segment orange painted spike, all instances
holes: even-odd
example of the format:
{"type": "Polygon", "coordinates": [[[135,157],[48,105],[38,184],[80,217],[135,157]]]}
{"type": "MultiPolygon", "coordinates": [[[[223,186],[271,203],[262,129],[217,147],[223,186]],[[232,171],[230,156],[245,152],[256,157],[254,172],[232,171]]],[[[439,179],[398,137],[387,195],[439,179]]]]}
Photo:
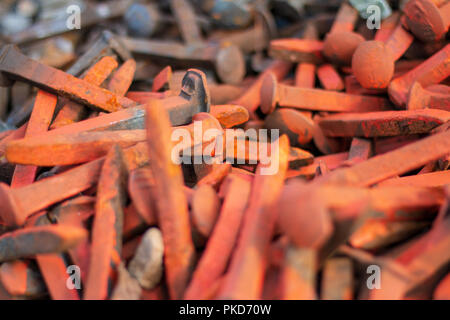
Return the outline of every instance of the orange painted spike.
{"type": "Polygon", "coordinates": [[[79,300],[80,298],[77,290],[69,289],[67,285],[68,275],[67,270],[67,266],[63,259],[61,255],[55,254],[43,254],[41,255],[36,255],[35,258],[48,289],[51,297],[54,300],[79,300]]]}
{"type": "MultiPolygon", "coordinates": [[[[109,56],[104,57],[90,68],[86,73],[82,79],[91,84],[98,86],[100,86],[104,81],[118,65],[117,61],[113,58],[109,56]]],[[[69,101],[68,103],[61,108],[51,126],[51,129],[55,129],[77,121],[81,120],[86,113],[86,107],[73,101],[69,101]]]]}
{"type": "Polygon", "coordinates": [[[208,185],[204,185],[202,186],[198,186],[194,191],[191,203],[191,218],[192,224],[196,231],[205,239],[209,238],[215,225],[219,215],[220,205],[220,200],[214,188],[208,185]]]}
{"type": "MultiPolygon", "coordinates": [[[[128,59],[130,60],[125,61],[123,65],[113,74],[109,82],[106,87],[110,91],[120,97],[126,96],[125,95],[132,83],[134,79],[134,75],[136,70],[136,61],[132,59],[128,59]]],[[[94,110],[89,114],[88,119],[105,113],[94,110]]]]}
{"type": "Polygon", "coordinates": [[[266,265],[266,260],[265,255],[273,235],[275,224],[277,217],[275,206],[281,193],[288,165],[289,142],[287,136],[281,136],[279,142],[279,149],[276,154],[272,154],[270,164],[260,164],[257,168],[250,195],[248,207],[246,211],[239,241],[236,245],[236,251],[231,260],[229,268],[221,289],[218,295],[219,299],[229,298],[238,299],[257,299],[261,297],[263,288],[263,283],[266,265]],[[265,193],[264,190],[271,190],[271,193],[265,193]],[[269,174],[265,171],[270,170],[269,174]]]}
{"type": "MultiPolygon", "coordinates": [[[[112,145],[117,144],[124,148],[128,148],[145,141],[146,137],[145,130],[130,130],[102,131],[56,134],[50,134],[43,139],[43,135],[36,137],[14,141],[8,145],[6,157],[11,163],[28,164],[32,164],[44,166],[67,165],[85,163],[105,156],[110,149],[112,145]],[[47,157],[50,152],[53,157],[47,157]]],[[[199,113],[194,116],[194,120],[201,122],[204,131],[211,128],[218,129],[218,134],[221,132],[222,128],[216,119],[208,113],[199,113]]],[[[193,147],[196,142],[194,138],[195,127],[199,122],[195,122],[185,126],[171,127],[171,131],[181,130],[185,130],[190,133],[191,139],[184,140],[180,152],[188,148],[193,147]]]]}
{"type": "Polygon", "coordinates": [[[392,178],[381,182],[377,186],[411,186],[432,187],[443,186],[450,183],[450,170],[446,170],[444,171],[438,171],[434,172],[424,173],[417,175],[408,176],[397,178],[392,178]]]}
{"type": "Polygon", "coordinates": [[[368,160],[355,165],[350,168],[344,168],[333,172],[315,181],[321,184],[341,184],[359,186],[368,186],[382,181],[388,178],[404,173],[438,159],[450,153],[450,131],[445,131],[409,144],[393,151],[373,157],[368,160]]]}
{"type": "Polygon", "coordinates": [[[436,215],[439,209],[445,201],[445,195],[442,187],[434,187],[408,186],[405,185],[401,186],[379,186],[369,189],[369,209],[381,214],[375,216],[374,219],[384,221],[401,221],[424,221],[433,219],[436,215]]]}
{"type": "Polygon", "coordinates": [[[445,201],[445,195],[442,187],[414,186],[402,185],[404,186],[380,186],[370,189],[370,206],[372,210],[383,214],[374,219],[385,221],[424,221],[433,219],[438,211],[445,201]]]}
{"type": "MultiPolygon", "coordinates": [[[[25,137],[30,136],[37,135],[48,130],[50,124],[54,113],[57,101],[57,97],[56,96],[45,92],[40,89],[37,94],[33,110],[25,132],[25,137]]],[[[16,166],[10,187],[16,188],[28,185],[34,181],[38,167],[30,166],[16,166]]]]}
{"type": "Polygon", "coordinates": [[[317,69],[317,75],[321,83],[323,88],[327,90],[337,91],[341,91],[344,90],[344,83],[341,77],[335,68],[330,64],[324,64],[317,69]]]}
{"type": "Polygon", "coordinates": [[[386,99],[378,97],[352,95],[344,93],[315,89],[301,88],[279,84],[276,78],[273,74],[267,74],[263,79],[260,92],[261,96],[261,110],[266,114],[273,112],[277,106],[290,107],[306,110],[319,111],[350,112],[364,112],[388,110],[392,104],[386,99]]]}
{"type": "Polygon", "coordinates": [[[0,161],[3,160],[6,147],[10,142],[15,140],[24,138],[26,133],[27,123],[24,124],[24,125],[10,133],[7,137],[3,138],[0,142],[0,161]]]}
{"type": "Polygon", "coordinates": [[[295,78],[295,86],[299,87],[310,88],[314,88],[315,86],[315,77],[316,67],[314,64],[308,63],[299,63],[296,69],[295,78]]]}
{"type": "Polygon", "coordinates": [[[77,78],[67,73],[35,61],[25,56],[13,45],[7,45],[3,47],[2,73],[11,74],[24,80],[32,83],[39,88],[83,104],[93,108],[108,112],[113,112],[124,108],[128,108],[136,106],[135,102],[129,99],[118,96],[107,90],[91,84],[85,80],[77,78]],[[41,72],[33,72],[38,69],[41,72]],[[18,66],[22,66],[21,70],[18,66]]]}
{"type": "Polygon", "coordinates": [[[164,260],[167,284],[171,299],[182,299],[193,269],[195,252],[192,240],[187,200],[183,188],[183,178],[180,166],[175,164],[172,160],[172,142],[170,138],[171,129],[167,114],[160,112],[162,107],[158,101],[152,101],[147,108],[147,124],[148,150],[151,161],[150,166],[156,184],[155,193],[157,198],[158,220],[163,235],[164,245],[164,260]]]}
{"type": "Polygon", "coordinates": [[[412,86],[416,81],[425,87],[442,82],[444,80],[450,75],[450,43],[418,66],[403,75],[396,78],[389,83],[388,91],[390,98],[396,105],[401,107],[406,106],[408,94],[412,86]]]}
{"type": "MultiPolygon", "coordinates": [[[[80,300],[79,293],[75,287],[71,288],[68,284],[70,280],[68,272],[68,266],[65,261],[64,256],[60,254],[43,254],[34,256],[38,265],[51,297],[54,300],[80,300]]],[[[67,201],[56,207],[51,211],[44,215],[51,218],[45,220],[44,224],[51,221],[83,228],[82,220],[87,219],[93,212],[92,204],[94,199],[90,197],[78,197],[67,201]]],[[[81,281],[84,281],[88,266],[84,262],[79,260],[77,255],[73,254],[82,250],[89,241],[86,239],[73,248],[68,250],[74,264],[80,268],[80,278],[76,278],[77,283],[82,285],[81,281]]],[[[32,224],[38,225],[43,222],[40,219],[32,224]]],[[[26,222],[30,222],[29,218],[26,222]]]]}
{"type": "MultiPolygon", "coordinates": [[[[25,187],[12,189],[6,184],[0,183],[0,216],[5,224],[11,226],[21,226],[31,214],[44,209],[53,204],[71,197],[94,186],[97,182],[104,159],[98,159],[78,167],[73,168],[50,178],[41,180],[25,187]]],[[[149,160],[145,143],[138,143],[137,145],[124,150],[127,166],[129,170],[134,170],[147,164],[149,160]]]]}
{"type": "MultiPolygon", "coordinates": [[[[95,198],[87,196],[80,196],[66,201],[57,206],[49,212],[50,221],[56,221],[58,224],[67,225],[84,228],[87,221],[89,219],[95,214],[95,198]]],[[[90,241],[86,240],[86,241],[81,242],[75,247],[67,251],[73,264],[79,266],[81,272],[80,277],[83,284],[87,277],[89,267],[90,253],[90,241]]]]}
{"type": "Polygon", "coordinates": [[[130,147],[146,140],[145,130],[120,130],[117,131],[83,132],[72,134],[51,135],[44,140],[41,136],[17,140],[7,146],[6,157],[10,163],[30,164],[37,164],[43,166],[70,165],[88,162],[105,156],[113,145],[117,144],[124,148],[130,147]],[[47,156],[52,153],[51,159],[47,156]]]}
{"type": "Polygon", "coordinates": [[[411,88],[408,96],[407,109],[411,110],[418,109],[429,108],[445,110],[450,111],[450,86],[440,85],[431,86],[426,89],[425,90],[419,82],[415,82],[411,88]]]}
{"type": "Polygon", "coordinates": [[[42,298],[46,295],[45,286],[41,279],[38,275],[38,271],[31,267],[29,261],[25,260],[16,260],[14,261],[2,263],[0,270],[0,284],[8,293],[13,299],[37,299],[42,298]]]}
{"type": "Polygon", "coordinates": [[[146,222],[149,225],[155,224],[157,222],[156,213],[156,205],[154,192],[155,186],[155,182],[152,174],[150,169],[146,168],[143,168],[132,171],[130,174],[128,184],[128,190],[134,206],[137,212],[146,222]]]}
{"type": "Polygon", "coordinates": [[[226,179],[225,184],[227,185],[225,193],[225,197],[218,220],[206,245],[205,250],[195,270],[191,281],[186,291],[184,299],[200,299],[204,298],[212,284],[219,279],[224,272],[231,257],[234,246],[238,238],[238,234],[241,227],[245,209],[247,205],[250,193],[251,183],[243,178],[231,174],[226,179]]]}
{"type": "Polygon", "coordinates": [[[167,90],[170,89],[169,86],[170,83],[172,78],[172,68],[169,66],[167,66],[161,70],[153,79],[152,90],[152,92],[158,92],[162,90],[163,89],[167,90]]]}
{"type": "Polygon", "coordinates": [[[120,96],[125,96],[130,86],[133,81],[136,68],[136,61],[133,59],[129,59],[123,63],[123,64],[113,75],[107,86],[108,90],[120,96]]]}
{"type": "Polygon", "coordinates": [[[400,13],[398,12],[394,12],[393,14],[382,21],[380,29],[378,29],[375,35],[374,40],[384,42],[390,37],[392,33],[398,25],[400,20],[400,13]]]}
{"type": "Polygon", "coordinates": [[[433,129],[450,120],[450,112],[442,110],[432,109],[420,109],[418,110],[396,111],[388,111],[378,112],[337,114],[328,116],[321,119],[319,124],[325,135],[332,137],[363,137],[367,138],[374,137],[381,137],[407,135],[429,133],[433,129]]]}
{"type": "Polygon", "coordinates": [[[400,59],[408,49],[411,45],[413,43],[414,39],[413,35],[403,28],[403,27],[400,23],[394,30],[390,37],[386,40],[385,44],[387,49],[389,50],[392,55],[393,60],[396,61],[400,59]]]}
{"type": "Polygon", "coordinates": [[[331,28],[330,33],[342,32],[349,31],[353,30],[358,19],[358,11],[354,7],[349,4],[344,2],[341,5],[331,28]]]}
{"type": "MultiPolygon", "coordinates": [[[[315,80],[316,66],[311,63],[299,63],[296,68],[295,73],[295,86],[299,87],[310,88],[315,88],[315,80]]],[[[316,25],[313,23],[308,23],[305,29],[303,34],[303,38],[306,39],[316,40],[318,37],[318,33],[316,25]]]]}
{"type": "Polygon", "coordinates": [[[91,254],[88,276],[83,298],[87,300],[102,300],[108,298],[108,287],[109,277],[117,271],[116,269],[119,262],[122,245],[123,215],[123,208],[125,204],[126,198],[125,184],[127,180],[127,171],[122,150],[117,146],[113,146],[105,159],[101,172],[97,189],[96,211],[92,231],[91,254]]]}

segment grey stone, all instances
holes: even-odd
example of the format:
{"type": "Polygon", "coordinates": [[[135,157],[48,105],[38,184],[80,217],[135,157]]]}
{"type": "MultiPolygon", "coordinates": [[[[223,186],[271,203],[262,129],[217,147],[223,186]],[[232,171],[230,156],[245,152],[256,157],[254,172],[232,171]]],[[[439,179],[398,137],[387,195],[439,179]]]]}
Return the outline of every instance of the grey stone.
{"type": "Polygon", "coordinates": [[[141,286],[146,289],[152,289],[160,282],[163,271],[163,254],[164,248],[162,234],[160,230],[156,228],[150,228],[143,236],[134,256],[129,265],[129,270],[131,275],[136,278],[141,286]]]}

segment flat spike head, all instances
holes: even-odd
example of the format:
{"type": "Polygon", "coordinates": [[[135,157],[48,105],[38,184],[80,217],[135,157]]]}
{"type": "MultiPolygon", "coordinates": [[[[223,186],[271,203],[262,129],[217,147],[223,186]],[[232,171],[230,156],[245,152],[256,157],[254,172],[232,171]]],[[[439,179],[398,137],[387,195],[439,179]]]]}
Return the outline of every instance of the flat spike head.
{"type": "Polygon", "coordinates": [[[182,80],[182,86],[180,95],[187,99],[196,104],[198,108],[195,113],[204,112],[210,112],[210,100],[211,102],[209,91],[205,74],[201,71],[197,69],[189,69],[186,73],[182,80]]]}
{"type": "Polygon", "coordinates": [[[430,0],[411,0],[406,5],[404,9],[407,25],[416,37],[425,42],[432,42],[440,40],[444,37],[448,29],[440,12],[438,7],[430,0]]]}

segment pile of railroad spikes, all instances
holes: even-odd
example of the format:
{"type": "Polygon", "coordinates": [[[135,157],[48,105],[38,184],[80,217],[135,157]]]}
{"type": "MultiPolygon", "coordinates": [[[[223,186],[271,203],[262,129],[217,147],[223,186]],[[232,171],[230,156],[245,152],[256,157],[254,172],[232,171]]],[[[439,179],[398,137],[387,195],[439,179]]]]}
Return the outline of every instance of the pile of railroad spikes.
{"type": "Polygon", "coordinates": [[[377,1],[379,10],[371,11],[367,1],[277,0],[64,1],[10,0],[0,3],[0,298],[5,299],[359,299],[450,299],[450,45],[446,37],[450,23],[450,0],[377,1]],[[67,27],[72,18],[79,21],[79,29],[67,27]],[[214,134],[198,138],[198,128],[214,134]]]}

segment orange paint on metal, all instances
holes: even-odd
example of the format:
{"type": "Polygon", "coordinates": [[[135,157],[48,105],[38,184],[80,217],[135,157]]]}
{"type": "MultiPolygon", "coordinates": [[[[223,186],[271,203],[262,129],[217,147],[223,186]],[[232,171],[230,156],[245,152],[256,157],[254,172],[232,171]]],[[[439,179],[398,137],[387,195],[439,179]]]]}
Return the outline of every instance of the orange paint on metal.
{"type": "Polygon", "coordinates": [[[293,62],[299,62],[317,64],[321,63],[323,60],[322,55],[322,51],[324,46],[322,42],[318,40],[308,39],[280,39],[270,41],[269,55],[277,59],[293,62]]]}
{"type": "Polygon", "coordinates": [[[152,87],[152,92],[158,92],[167,87],[168,87],[170,82],[172,78],[172,68],[169,66],[167,66],[164,68],[154,77],[152,87]]]}
{"type": "Polygon", "coordinates": [[[315,89],[301,88],[279,84],[273,74],[269,74],[264,77],[261,89],[261,110],[267,114],[274,110],[277,105],[285,107],[289,107],[307,110],[320,111],[349,112],[364,112],[388,110],[391,104],[387,99],[377,97],[352,95],[344,93],[315,89]]]}
{"type": "MultiPolygon", "coordinates": [[[[40,89],[37,94],[33,110],[25,132],[25,137],[37,135],[48,130],[50,124],[54,113],[57,101],[57,97],[56,96],[45,92],[40,89]]],[[[16,166],[11,184],[11,187],[16,188],[28,185],[34,181],[37,170],[37,167],[31,166],[22,166],[16,166]]]]}
{"type": "Polygon", "coordinates": [[[271,163],[268,165],[260,164],[257,169],[252,186],[247,210],[246,210],[240,238],[236,246],[236,251],[231,260],[229,268],[223,284],[218,296],[219,299],[229,298],[240,299],[238,298],[256,299],[261,297],[263,288],[263,282],[266,265],[266,254],[274,229],[277,213],[274,209],[280,195],[288,166],[288,156],[289,144],[287,136],[281,136],[279,143],[277,154],[271,154],[271,163]],[[264,175],[262,170],[269,167],[269,165],[275,165],[275,172],[271,175],[264,175]],[[263,192],[271,189],[270,193],[263,192]]]}
{"type": "Polygon", "coordinates": [[[151,160],[150,165],[156,185],[155,192],[158,202],[158,221],[163,234],[164,246],[164,259],[166,279],[171,299],[179,299],[183,296],[193,269],[195,252],[192,240],[187,201],[183,188],[183,179],[180,166],[173,163],[171,158],[172,148],[172,142],[170,138],[170,124],[167,115],[160,111],[162,107],[158,101],[152,101],[147,108],[147,128],[149,156],[151,160]]]}
{"type": "Polygon", "coordinates": [[[445,79],[450,75],[450,43],[418,66],[403,75],[392,80],[388,88],[388,92],[391,100],[398,106],[405,106],[407,102],[407,97],[410,89],[416,81],[425,87],[439,83],[445,79]]]}
{"type": "Polygon", "coordinates": [[[407,172],[429,162],[437,159],[450,153],[450,131],[445,131],[409,144],[393,151],[373,157],[350,168],[344,168],[333,172],[321,178],[316,182],[335,184],[342,184],[360,186],[368,186],[382,181],[393,176],[407,172]]]}
{"type": "Polygon", "coordinates": [[[330,64],[324,64],[317,69],[317,75],[321,83],[323,88],[327,90],[337,91],[341,91],[344,90],[344,83],[342,79],[336,69],[330,64]]]}
{"type": "Polygon", "coordinates": [[[351,114],[353,113],[331,115],[321,119],[319,123],[325,135],[333,137],[381,137],[429,133],[433,129],[450,120],[450,112],[434,109],[421,109],[420,110],[392,111],[360,113],[351,114]]]}
{"type": "Polygon", "coordinates": [[[119,96],[125,96],[133,80],[136,69],[136,61],[133,59],[129,59],[123,63],[123,64],[113,75],[106,88],[119,96]]]}
{"type": "Polygon", "coordinates": [[[231,128],[238,125],[242,124],[248,121],[249,117],[249,113],[246,108],[238,105],[211,105],[210,113],[215,117],[216,117],[221,124],[225,128],[231,128]]]}
{"type": "Polygon", "coordinates": [[[203,299],[214,282],[222,276],[230,259],[234,246],[237,241],[239,232],[250,192],[250,182],[245,180],[240,177],[230,174],[225,182],[225,199],[217,222],[208,241],[204,252],[194,272],[193,277],[186,291],[184,299],[203,299]]]}
{"type": "Polygon", "coordinates": [[[45,281],[51,297],[54,300],[80,300],[77,290],[68,289],[66,281],[68,279],[67,266],[61,256],[56,254],[45,254],[41,255],[36,255],[35,259],[40,268],[40,270],[45,281]]]}
{"type": "Polygon", "coordinates": [[[444,171],[440,171],[425,173],[418,175],[407,176],[398,178],[393,178],[383,181],[377,185],[382,186],[417,186],[428,187],[443,186],[450,183],[450,170],[446,170],[444,171]]]}
{"type": "MultiPolygon", "coordinates": [[[[96,86],[100,86],[104,81],[118,65],[117,61],[113,58],[109,56],[105,56],[88,70],[82,79],[96,86]]],[[[85,112],[85,107],[77,103],[70,101],[61,108],[51,126],[51,129],[55,129],[69,124],[81,120],[85,112]]]]}
{"type": "Polygon", "coordinates": [[[260,92],[263,81],[266,75],[270,74],[274,75],[276,79],[280,80],[284,78],[292,67],[291,63],[283,61],[274,61],[263,73],[259,75],[257,80],[237,99],[229,103],[244,106],[249,112],[251,116],[259,106],[261,102],[260,92]]]}
{"type": "Polygon", "coordinates": [[[92,231],[91,256],[89,270],[83,299],[92,300],[106,299],[108,296],[108,285],[109,277],[117,271],[116,269],[119,263],[122,245],[123,215],[123,207],[126,201],[125,186],[125,182],[127,178],[127,170],[125,166],[123,154],[119,146],[113,146],[107,156],[103,164],[98,184],[97,196],[94,220],[92,231]]]}
{"type": "Polygon", "coordinates": [[[314,88],[315,86],[315,75],[316,67],[314,64],[308,63],[299,63],[296,69],[295,78],[295,86],[299,87],[310,88],[314,88]]]}

